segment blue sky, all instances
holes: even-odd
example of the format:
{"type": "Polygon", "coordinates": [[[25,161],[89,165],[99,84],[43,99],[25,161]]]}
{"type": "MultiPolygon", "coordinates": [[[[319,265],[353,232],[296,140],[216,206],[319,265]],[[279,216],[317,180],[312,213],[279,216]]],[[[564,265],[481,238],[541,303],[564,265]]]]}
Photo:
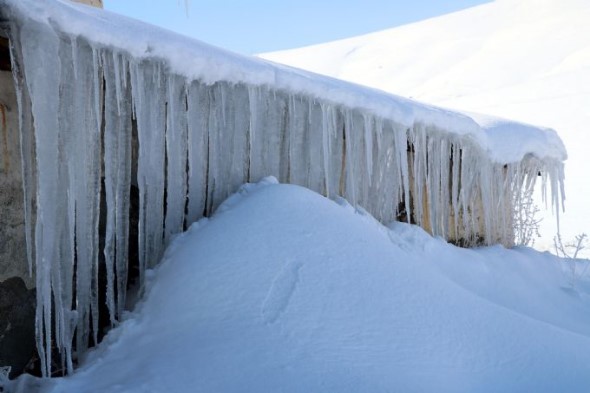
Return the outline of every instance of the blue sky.
{"type": "Polygon", "coordinates": [[[106,9],[152,23],[227,49],[244,54],[252,54],[304,46],[353,36],[380,30],[440,15],[491,1],[487,0],[330,0],[321,1],[301,0],[256,0],[244,1],[212,0],[188,0],[188,14],[186,13],[184,0],[103,0],[106,9]]]}

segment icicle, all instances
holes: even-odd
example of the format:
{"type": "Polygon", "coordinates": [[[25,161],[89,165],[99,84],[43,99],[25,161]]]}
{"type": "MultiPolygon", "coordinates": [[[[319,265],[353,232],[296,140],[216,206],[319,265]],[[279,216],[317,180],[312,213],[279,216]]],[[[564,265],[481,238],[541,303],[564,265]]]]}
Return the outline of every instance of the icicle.
{"type": "Polygon", "coordinates": [[[401,193],[399,192],[400,184],[397,178],[397,173],[399,169],[399,165],[397,161],[395,134],[396,131],[392,123],[388,121],[384,121],[379,124],[378,132],[381,134],[381,139],[378,145],[378,154],[379,182],[377,184],[379,188],[375,190],[378,197],[378,205],[380,213],[379,215],[380,219],[385,221],[397,219],[401,200],[401,193]]]}
{"type": "MultiPolygon", "coordinates": [[[[429,135],[427,140],[428,148],[427,152],[428,156],[427,176],[428,180],[428,186],[426,187],[429,203],[429,215],[431,223],[431,229],[434,236],[441,236],[441,203],[440,198],[441,188],[440,179],[441,181],[440,154],[440,140],[433,135],[429,135]]],[[[432,132],[432,128],[426,132],[432,132]]]]}
{"type": "Polygon", "coordinates": [[[459,240],[461,236],[459,232],[459,218],[460,212],[459,189],[460,167],[462,158],[461,155],[461,150],[456,143],[453,143],[451,149],[451,207],[453,216],[452,217],[452,235],[455,240],[459,240]]]}
{"type": "Polygon", "coordinates": [[[187,221],[191,223],[202,217],[205,211],[206,198],[207,170],[209,160],[208,151],[209,108],[210,104],[209,95],[204,85],[197,82],[193,82],[188,89],[187,103],[188,107],[187,117],[188,133],[188,166],[189,170],[188,187],[188,212],[187,221]]]}
{"type": "Polygon", "coordinates": [[[73,140],[76,147],[68,158],[71,191],[75,206],[75,219],[77,267],[76,273],[77,335],[77,350],[81,355],[86,351],[91,331],[95,342],[97,341],[98,325],[98,228],[101,181],[100,121],[98,117],[102,118],[101,103],[96,101],[101,99],[101,84],[97,82],[99,71],[96,51],[82,41],[78,40],[73,42],[73,50],[77,52],[78,69],[79,77],[72,86],[73,94],[71,128],[74,132],[73,140]]]}
{"type": "Polygon", "coordinates": [[[212,213],[216,203],[222,202],[215,200],[217,181],[220,179],[219,172],[218,160],[220,160],[219,153],[220,143],[219,138],[220,128],[222,128],[224,120],[223,115],[224,110],[222,101],[223,99],[222,94],[218,85],[213,85],[208,91],[210,103],[208,118],[208,156],[206,192],[206,199],[205,214],[208,215],[212,213]]]}
{"type": "MultiPolygon", "coordinates": [[[[121,112],[120,104],[122,100],[122,71],[122,63],[123,61],[122,56],[115,52],[112,52],[112,63],[113,73],[109,76],[115,80],[110,82],[105,75],[105,82],[109,83],[114,82],[115,86],[115,97],[118,111],[121,112]]],[[[102,61],[106,69],[106,62],[111,60],[106,58],[102,61]]],[[[105,96],[105,105],[108,104],[105,96]]],[[[107,55],[106,57],[111,57],[107,55]]]]}
{"type": "Polygon", "coordinates": [[[116,319],[121,316],[123,311],[127,279],[127,266],[129,203],[130,190],[131,146],[131,117],[129,93],[122,83],[120,62],[124,61],[117,55],[105,54],[103,61],[105,77],[105,108],[104,147],[105,190],[106,200],[106,222],[105,245],[104,251],[107,276],[107,304],[112,325],[116,324],[116,319]]]}
{"type": "Polygon", "coordinates": [[[59,132],[58,113],[58,100],[49,97],[59,97],[60,64],[59,59],[59,41],[56,34],[46,25],[30,23],[22,26],[21,37],[24,65],[44,64],[43,67],[25,66],[25,78],[32,102],[32,112],[35,119],[35,138],[38,180],[37,193],[37,216],[35,234],[37,308],[36,317],[36,338],[41,360],[41,369],[44,376],[50,376],[51,360],[52,323],[51,290],[51,268],[56,257],[56,226],[63,222],[57,215],[58,183],[58,172],[55,164],[59,161],[59,154],[57,133],[59,132]],[[37,49],[43,47],[43,51],[37,49]]]}
{"type": "Polygon", "coordinates": [[[398,170],[398,175],[395,182],[396,194],[399,195],[397,199],[406,201],[406,207],[407,222],[410,223],[412,214],[411,193],[410,189],[411,187],[411,181],[408,166],[408,136],[406,132],[399,127],[394,127],[393,131],[394,135],[394,141],[393,152],[398,170]]]}
{"type": "Polygon", "coordinates": [[[364,125],[364,140],[365,150],[366,166],[369,183],[372,179],[373,164],[372,159],[373,161],[373,117],[366,115],[363,115],[364,125]]]}
{"type": "Polygon", "coordinates": [[[145,269],[154,266],[159,260],[163,250],[163,231],[164,223],[163,214],[165,179],[165,129],[166,125],[165,86],[161,68],[158,63],[144,61],[136,64],[131,68],[133,93],[136,98],[135,104],[139,141],[138,173],[137,178],[140,198],[139,231],[139,249],[140,281],[143,285],[145,279],[145,269]]]}
{"type": "Polygon", "coordinates": [[[309,111],[311,106],[299,97],[295,96],[290,96],[288,102],[289,112],[288,125],[289,150],[288,155],[289,168],[288,179],[289,183],[308,186],[311,162],[310,153],[310,133],[316,131],[311,128],[310,116],[309,111]]]}
{"type": "Polygon", "coordinates": [[[354,162],[356,179],[354,185],[357,204],[361,207],[367,206],[368,196],[368,188],[370,183],[368,173],[366,153],[367,150],[365,136],[366,138],[367,131],[365,130],[366,122],[362,112],[355,110],[352,112],[355,128],[353,134],[354,162]]]}
{"type": "Polygon", "coordinates": [[[182,231],[184,226],[184,214],[187,191],[187,178],[186,174],[187,160],[187,145],[188,139],[187,132],[186,99],[185,83],[182,78],[173,76],[168,79],[167,94],[168,101],[167,112],[166,145],[167,167],[167,185],[165,235],[165,244],[169,243],[171,236],[182,231]]]}
{"type": "Polygon", "coordinates": [[[251,148],[250,155],[250,181],[257,181],[266,176],[272,175],[280,180],[288,177],[288,160],[281,160],[281,157],[287,157],[288,153],[286,125],[288,116],[287,105],[288,98],[282,94],[263,88],[249,88],[250,115],[252,119],[250,123],[251,148]]]}
{"type": "Polygon", "coordinates": [[[444,238],[448,238],[449,232],[449,220],[451,213],[451,206],[452,208],[450,193],[450,188],[452,187],[450,178],[451,172],[451,147],[449,141],[443,137],[440,140],[440,195],[439,199],[441,231],[441,236],[444,238]]]}
{"type": "MultiPolygon", "coordinates": [[[[306,168],[305,174],[307,177],[305,184],[308,188],[327,195],[326,176],[330,175],[325,173],[325,166],[324,154],[329,154],[332,140],[328,138],[328,151],[324,153],[324,140],[323,117],[321,106],[314,102],[307,103],[307,115],[302,120],[309,119],[304,125],[306,130],[307,138],[307,144],[303,153],[307,160],[307,162],[303,164],[306,168]]],[[[304,102],[309,100],[305,97],[304,102]]],[[[295,129],[290,132],[297,132],[295,129]]]]}
{"type": "MultiPolygon", "coordinates": [[[[248,181],[248,166],[250,150],[248,135],[249,131],[250,115],[249,97],[248,88],[242,84],[235,85],[225,85],[226,89],[226,95],[230,99],[226,100],[227,109],[226,107],[227,118],[226,127],[223,131],[223,155],[227,154],[229,156],[227,171],[228,176],[223,192],[220,196],[221,202],[233,193],[237,191],[242,184],[248,181]]],[[[287,162],[286,153],[283,162],[287,162]]],[[[284,180],[287,174],[282,174],[284,180]]]]}
{"type": "Polygon", "coordinates": [[[321,129],[322,139],[326,140],[321,142],[327,146],[323,150],[325,155],[323,161],[326,195],[331,198],[344,193],[343,186],[344,179],[343,168],[343,146],[344,146],[342,118],[331,104],[318,104],[310,107],[309,113],[310,119],[310,124],[317,124],[318,128],[321,124],[321,129]]]}
{"type": "Polygon", "coordinates": [[[243,85],[230,85],[226,83],[218,83],[213,86],[211,93],[215,104],[210,107],[209,142],[208,200],[209,204],[208,211],[214,211],[221,202],[238,189],[240,185],[247,181],[247,174],[249,147],[248,138],[250,107],[248,102],[249,96],[247,88],[243,85]]]}
{"type": "Polygon", "coordinates": [[[315,105],[317,109],[321,111],[322,119],[321,127],[322,139],[322,147],[323,165],[325,184],[324,183],[325,196],[329,197],[332,196],[331,190],[332,192],[331,180],[333,177],[331,171],[330,163],[330,159],[332,155],[332,146],[331,142],[333,138],[328,127],[328,123],[332,122],[332,119],[329,119],[328,113],[323,109],[321,105],[315,105]]]}
{"type": "Polygon", "coordinates": [[[413,159],[414,187],[413,205],[414,209],[413,214],[417,224],[425,228],[430,227],[430,219],[428,210],[423,209],[427,203],[429,203],[428,197],[425,193],[425,187],[427,183],[428,170],[427,169],[427,144],[426,131],[422,125],[416,124],[411,133],[411,138],[413,159]]]}
{"type": "Polygon", "coordinates": [[[354,166],[355,162],[356,145],[354,141],[354,125],[352,113],[350,110],[344,110],[343,116],[344,118],[344,126],[343,130],[344,134],[344,142],[345,146],[344,151],[344,169],[345,173],[344,192],[344,197],[354,206],[356,206],[357,202],[355,190],[355,185],[356,175],[354,166]]]}
{"type": "MultiPolygon", "coordinates": [[[[62,368],[67,368],[68,372],[72,372],[73,368],[71,356],[72,344],[75,328],[74,316],[71,310],[74,292],[73,288],[75,253],[75,201],[73,192],[62,193],[58,201],[60,214],[64,219],[66,226],[57,228],[60,241],[58,245],[58,260],[52,268],[52,289],[54,297],[55,335],[56,346],[62,354],[62,368]]],[[[73,70],[73,55],[72,42],[68,40],[63,40],[60,46],[61,72],[61,95],[59,103],[59,120],[61,131],[59,136],[60,158],[58,162],[60,189],[64,190],[73,188],[72,179],[74,172],[67,153],[78,148],[76,131],[73,127],[76,114],[74,110],[76,97],[74,87],[74,81],[71,77],[73,70]]]]}
{"type": "Polygon", "coordinates": [[[385,221],[395,220],[399,202],[396,193],[393,188],[394,181],[394,176],[391,175],[391,171],[395,170],[391,163],[394,156],[392,153],[394,145],[393,139],[394,137],[394,132],[384,132],[384,125],[382,121],[378,120],[375,127],[377,136],[376,151],[374,162],[373,177],[372,186],[369,193],[373,196],[372,208],[370,209],[378,220],[385,221]]]}
{"type": "Polygon", "coordinates": [[[117,152],[118,148],[118,133],[123,131],[118,129],[119,100],[117,96],[117,84],[115,60],[107,55],[103,59],[105,79],[105,113],[104,150],[105,191],[106,201],[106,228],[104,252],[107,278],[106,301],[109,312],[111,325],[115,324],[116,312],[115,283],[116,245],[116,217],[117,209],[116,190],[117,172],[119,164],[117,152]]]}
{"type": "Polygon", "coordinates": [[[117,317],[121,318],[126,302],[126,296],[128,272],[129,219],[130,207],[130,196],[132,173],[132,112],[131,87],[126,81],[128,69],[128,61],[121,55],[121,66],[119,70],[123,76],[119,90],[120,95],[117,99],[118,103],[119,115],[117,119],[117,125],[113,124],[113,129],[118,129],[116,145],[116,160],[119,165],[116,173],[115,192],[115,210],[116,261],[115,265],[116,281],[116,293],[117,317]]]}

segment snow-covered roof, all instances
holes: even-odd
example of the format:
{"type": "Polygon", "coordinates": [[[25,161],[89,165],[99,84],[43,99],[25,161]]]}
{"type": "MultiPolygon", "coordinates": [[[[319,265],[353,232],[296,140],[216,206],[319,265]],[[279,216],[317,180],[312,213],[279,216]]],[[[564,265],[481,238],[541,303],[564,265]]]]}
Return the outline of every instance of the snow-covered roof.
{"type": "Polygon", "coordinates": [[[393,119],[399,124],[410,127],[416,124],[435,125],[439,131],[463,137],[467,136],[488,152],[492,160],[503,163],[517,162],[529,154],[541,159],[564,161],[567,157],[566,149],[554,130],[504,120],[476,117],[421,103],[374,89],[274,63],[254,57],[239,55],[173,32],[110,12],[62,0],[0,0],[3,19],[18,20],[47,24],[59,32],[83,37],[95,45],[106,47],[127,53],[137,60],[156,58],[165,63],[171,72],[189,79],[211,84],[220,81],[260,86],[268,86],[346,106],[360,109],[382,118],[393,119]]]}

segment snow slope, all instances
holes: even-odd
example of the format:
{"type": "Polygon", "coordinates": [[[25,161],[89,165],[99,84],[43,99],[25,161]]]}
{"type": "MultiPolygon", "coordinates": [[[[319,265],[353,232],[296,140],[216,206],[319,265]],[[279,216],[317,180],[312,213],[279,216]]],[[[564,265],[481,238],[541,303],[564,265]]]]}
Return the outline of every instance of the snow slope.
{"type": "Polygon", "coordinates": [[[44,381],[22,377],[12,389],[30,392],[36,387],[45,393],[138,392],[478,392],[522,392],[583,391],[590,383],[590,281],[586,278],[572,281],[567,265],[555,257],[526,248],[507,250],[499,246],[474,250],[457,248],[429,236],[417,227],[397,223],[389,229],[342,201],[336,203],[299,186],[277,184],[271,177],[256,185],[247,185],[225,202],[213,218],[201,220],[173,241],[161,265],[151,273],[145,300],[118,328],[114,329],[72,377],[44,381]]]}
{"type": "MultiPolygon", "coordinates": [[[[590,165],[586,157],[590,144],[588,129],[590,121],[590,4],[587,0],[497,0],[490,3],[447,15],[380,32],[310,47],[260,55],[264,58],[377,88],[426,102],[470,112],[486,113],[534,124],[541,124],[556,129],[565,142],[569,157],[566,166],[566,213],[562,218],[562,235],[567,239],[590,229],[590,206],[587,202],[590,192],[588,177],[590,165]]],[[[550,248],[555,231],[555,220],[545,213],[540,247],[550,248]]]]}

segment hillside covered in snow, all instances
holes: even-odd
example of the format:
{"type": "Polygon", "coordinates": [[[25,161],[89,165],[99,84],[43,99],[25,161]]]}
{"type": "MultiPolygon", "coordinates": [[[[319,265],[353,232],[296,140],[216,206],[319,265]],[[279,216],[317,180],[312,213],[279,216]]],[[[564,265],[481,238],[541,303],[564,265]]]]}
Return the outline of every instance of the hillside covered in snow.
{"type": "MultiPolygon", "coordinates": [[[[352,38],[304,48],[260,55],[267,59],[362,84],[418,100],[464,111],[486,113],[550,127],[557,130],[569,151],[566,166],[566,212],[561,219],[561,229],[564,239],[571,239],[577,234],[590,231],[590,206],[587,201],[590,194],[588,151],[590,147],[589,126],[590,78],[590,2],[583,0],[497,0],[490,3],[413,24],[352,38]]],[[[542,238],[536,245],[542,248],[551,248],[556,230],[555,218],[547,211],[541,224],[542,238]]]]}
{"type": "Polygon", "coordinates": [[[590,280],[571,275],[569,262],[526,248],[508,250],[498,246],[474,250],[460,249],[426,234],[420,228],[399,222],[388,228],[342,200],[336,203],[299,186],[277,184],[272,178],[255,185],[247,185],[226,201],[212,218],[201,220],[172,242],[161,265],[150,272],[146,297],[86,360],[73,376],[45,381],[22,377],[12,388],[27,393],[38,387],[43,393],[238,392],[582,392],[590,383],[590,280]]]}

